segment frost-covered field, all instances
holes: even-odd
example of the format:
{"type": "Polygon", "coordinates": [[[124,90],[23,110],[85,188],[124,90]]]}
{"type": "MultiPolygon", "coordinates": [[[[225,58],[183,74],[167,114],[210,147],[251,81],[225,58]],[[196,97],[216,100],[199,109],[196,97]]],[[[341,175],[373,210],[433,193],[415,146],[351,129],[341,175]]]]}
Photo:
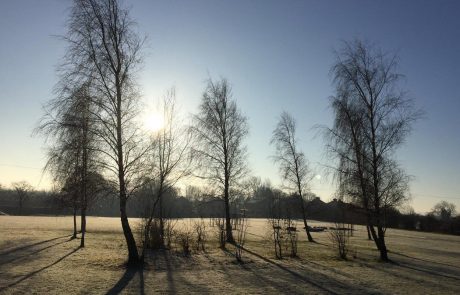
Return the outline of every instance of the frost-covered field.
{"type": "MultiPolygon", "coordinates": [[[[342,294],[460,294],[460,237],[398,230],[387,230],[388,246],[393,263],[381,263],[372,241],[367,241],[365,227],[356,227],[355,236],[351,238],[352,250],[356,255],[347,261],[337,259],[327,232],[312,233],[317,243],[307,243],[304,233],[299,234],[299,258],[274,259],[273,245],[268,239],[268,229],[266,220],[250,220],[246,246],[248,250],[243,253],[244,264],[236,264],[232,246],[226,251],[218,250],[214,228],[208,225],[210,239],[206,253],[194,251],[190,257],[185,257],[174,251],[159,251],[148,254],[147,263],[143,270],[126,270],[123,265],[126,257],[126,249],[119,219],[89,217],[86,248],[79,250],[79,240],[69,240],[72,227],[72,217],[24,217],[0,216],[0,293],[11,294],[89,294],[123,293],[132,294],[170,293],[189,294],[223,293],[254,294],[321,294],[325,293],[342,294]]],[[[176,223],[176,228],[191,227],[195,220],[183,220],[176,223]]],[[[137,220],[131,219],[131,226],[136,229],[137,220]]]]}

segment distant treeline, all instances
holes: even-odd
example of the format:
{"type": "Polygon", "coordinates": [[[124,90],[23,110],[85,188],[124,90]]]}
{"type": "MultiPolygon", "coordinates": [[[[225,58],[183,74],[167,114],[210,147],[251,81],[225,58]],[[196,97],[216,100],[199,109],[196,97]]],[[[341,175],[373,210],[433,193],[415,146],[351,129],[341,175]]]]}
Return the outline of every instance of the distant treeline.
{"type": "MultiPolygon", "coordinates": [[[[232,201],[231,212],[234,217],[238,217],[243,207],[248,218],[270,218],[276,216],[302,219],[296,196],[281,195],[271,189],[261,187],[253,196],[244,200],[232,201]]],[[[16,190],[0,189],[0,211],[9,215],[72,215],[72,210],[62,204],[57,194],[43,191],[36,191],[30,192],[20,208],[16,190]]],[[[221,198],[201,194],[189,196],[182,196],[172,189],[164,198],[164,215],[168,218],[196,218],[223,217],[223,202],[221,198]]],[[[392,228],[446,233],[460,235],[460,216],[438,217],[434,211],[425,215],[414,213],[402,213],[398,210],[393,208],[386,211],[386,226],[392,228]]],[[[311,219],[321,221],[334,222],[338,221],[356,224],[366,224],[364,211],[357,206],[335,199],[329,202],[323,202],[318,196],[312,195],[306,203],[306,210],[311,219]]],[[[88,214],[94,216],[119,217],[119,206],[117,196],[113,194],[100,197],[89,207],[88,214]]],[[[133,196],[128,206],[128,212],[131,217],[143,218],[150,193],[144,189],[133,196]]]]}

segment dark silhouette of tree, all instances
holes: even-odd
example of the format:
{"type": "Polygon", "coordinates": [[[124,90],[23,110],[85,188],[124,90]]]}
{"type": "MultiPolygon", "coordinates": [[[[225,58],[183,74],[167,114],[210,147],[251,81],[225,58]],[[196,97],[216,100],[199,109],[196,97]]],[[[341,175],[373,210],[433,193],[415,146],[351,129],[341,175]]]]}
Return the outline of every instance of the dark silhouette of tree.
{"type": "Polygon", "coordinates": [[[226,223],[226,238],[228,242],[234,242],[231,223],[230,208],[231,188],[235,186],[240,179],[246,174],[246,149],[243,143],[244,139],[248,133],[248,126],[246,118],[237,107],[236,103],[232,98],[231,89],[227,80],[223,79],[215,83],[210,79],[206,88],[203,94],[198,115],[194,115],[194,124],[192,128],[194,136],[194,155],[199,161],[199,167],[202,173],[199,177],[207,180],[220,190],[224,203],[226,223]]]}
{"type": "Polygon", "coordinates": [[[134,22],[130,19],[128,10],[120,6],[119,1],[115,0],[74,0],[68,23],[68,30],[64,39],[68,45],[60,70],[62,84],[69,85],[80,85],[83,81],[88,83],[88,91],[99,111],[93,113],[97,127],[94,132],[97,141],[96,150],[100,158],[98,165],[104,169],[109,181],[118,189],[121,222],[128,249],[128,264],[137,264],[139,260],[138,249],[128,219],[126,208],[129,197],[139,186],[139,174],[143,172],[140,162],[146,150],[139,135],[140,131],[136,124],[135,117],[138,112],[137,103],[138,97],[133,79],[136,70],[141,61],[140,51],[143,43],[134,30],[134,22]]]}
{"type": "Polygon", "coordinates": [[[382,260],[388,260],[387,250],[385,242],[386,216],[387,211],[403,203],[407,197],[409,178],[399,166],[394,157],[395,151],[404,141],[411,131],[413,123],[423,114],[415,108],[413,100],[408,98],[406,92],[399,90],[400,74],[396,73],[397,57],[385,54],[370,44],[356,40],[345,44],[341,51],[337,53],[336,60],[331,70],[336,93],[331,99],[331,104],[335,117],[333,127],[326,130],[327,147],[331,156],[337,160],[336,177],[339,185],[338,194],[343,197],[348,197],[365,209],[369,229],[379,251],[382,260]]]}
{"type": "Polygon", "coordinates": [[[309,181],[311,180],[311,175],[305,155],[299,149],[296,136],[296,123],[294,118],[286,112],[283,112],[272,135],[271,143],[275,148],[275,154],[273,157],[274,161],[279,165],[279,169],[283,180],[287,188],[296,194],[299,201],[300,208],[306,233],[309,241],[314,242],[308,227],[305,204],[305,198],[309,195],[307,194],[309,181]]]}
{"type": "Polygon", "coordinates": [[[59,191],[54,195],[58,200],[60,208],[71,208],[73,213],[73,234],[71,240],[77,238],[77,212],[80,207],[80,198],[78,184],[79,186],[78,180],[78,176],[74,176],[71,174],[66,178],[64,183],[62,184],[57,181],[58,178],[56,172],[51,172],[54,178],[54,180],[57,186],[63,186],[59,188],[58,187],[59,191]]]}
{"type": "Polygon", "coordinates": [[[13,188],[16,193],[18,200],[19,214],[22,214],[22,211],[25,203],[29,197],[31,192],[33,191],[33,188],[28,182],[24,181],[21,181],[12,183],[13,188]]]}
{"type": "MultiPolygon", "coordinates": [[[[432,209],[428,216],[434,216],[439,224],[439,230],[444,232],[455,233],[455,222],[456,208],[455,204],[445,201],[441,201],[436,204],[432,209]]],[[[458,221],[457,225],[458,228],[458,221]]],[[[458,216],[457,219],[458,220],[458,216]]]]}
{"type": "Polygon", "coordinates": [[[96,140],[97,128],[94,114],[96,114],[99,110],[89,92],[89,83],[71,88],[63,78],[56,86],[57,97],[49,102],[45,108],[46,113],[36,131],[46,135],[48,139],[52,139],[53,143],[48,152],[48,161],[45,169],[49,170],[53,176],[54,181],[61,192],[57,195],[61,200],[61,204],[72,208],[74,217],[74,232],[73,237],[75,238],[77,233],[76,226],[76,213],[79,208],[81,212],[81,247],[85,246],[86,220],[86,214],[88,207],[94,200],[106,183],[99,172],[98,142],[96,140]]]}
{"type": "Polygon", "coordinates": [[[176,107],[175,90],[173,87],[168,93],[163,100],[162,104],[163,126],[160,130],[155,131],[151,136],[150,149],[150,169],[147,173],[151,180],[152,201],[145,225],[144,232],[145,233],[144,242],[149,240],[150,229],[155,212],[156,207],[158,206],[160,230],[159,235],[160,247],[164,247],[165,244],[163,195],[170,190],[182,179],[190,174],[190,167],[191,160],[189,147],[190,141],[189,131],[181,125],[176,107]]]}
{"type": "Polygon", "coordinates": [[[448,201],[442,201],[438,203],[432,208],[431,213],[437,217],[442,220],[447,220],[453,217],[456,213],[456,208],[455,204],[447,202],[448,201]]]}

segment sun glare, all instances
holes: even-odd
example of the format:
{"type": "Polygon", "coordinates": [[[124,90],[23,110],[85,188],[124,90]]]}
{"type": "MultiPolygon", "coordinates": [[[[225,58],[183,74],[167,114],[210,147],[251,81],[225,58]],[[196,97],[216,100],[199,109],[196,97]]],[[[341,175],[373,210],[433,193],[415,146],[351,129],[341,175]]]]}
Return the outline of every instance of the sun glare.
{"type": "Polygon", "coordinates": [[[164,122],[163,117],[155,113],[152,113],[145,117],[144,124],[145,129],[149,131],[154,132],[161,130],[164,126],[164,122]]]}

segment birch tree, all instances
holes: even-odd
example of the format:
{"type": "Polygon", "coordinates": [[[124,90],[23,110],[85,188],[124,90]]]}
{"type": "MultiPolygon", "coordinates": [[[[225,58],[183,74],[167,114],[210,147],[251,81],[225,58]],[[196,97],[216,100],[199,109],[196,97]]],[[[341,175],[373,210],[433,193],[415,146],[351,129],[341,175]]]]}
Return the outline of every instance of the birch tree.
{"type": "Polygon", "coordinates": [[[194,124],[192,128],[194,136],[194,154],[200,161],[200,177],[208,181],[214,186],[220,190],[220,195],[224,202],[225,218],[226,238],[228,242],[234,242],[232,230],[230,210],[231,188],[235,186],[245,175],[247,171],[246,162],[246,148],[243,142],[248,133],[248,126],[246,117],[241,113],[232,97],[231,89],[227,80],[223,79],[216,82],[209,80],[206,88],[203,94],[198,114],[194,116],[194,124]]]}

